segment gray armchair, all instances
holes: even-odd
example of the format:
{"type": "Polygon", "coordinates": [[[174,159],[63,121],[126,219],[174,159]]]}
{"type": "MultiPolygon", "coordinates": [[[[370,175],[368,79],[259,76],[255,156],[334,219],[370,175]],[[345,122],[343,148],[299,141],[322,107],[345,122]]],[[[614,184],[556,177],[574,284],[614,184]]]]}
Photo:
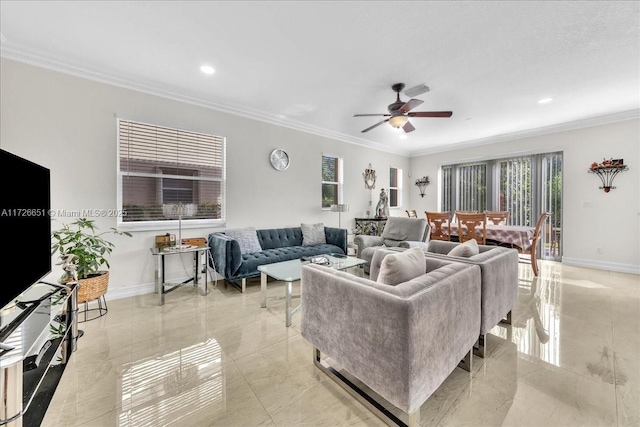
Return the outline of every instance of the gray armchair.
{"type": "Polygon", "coordinates": [[[368,262],[364,266],[365,273],[369,273],[369,267],[375,251],[380,248],[401,247],[408,248],[416,246],[424,246],[426,251],[426,240],[429,235],[429,228],[425,218],[388,217],[387,221],[381,236],[358,235],[354,238],[354,242],[358,247],[358,257],[368,262]]]}

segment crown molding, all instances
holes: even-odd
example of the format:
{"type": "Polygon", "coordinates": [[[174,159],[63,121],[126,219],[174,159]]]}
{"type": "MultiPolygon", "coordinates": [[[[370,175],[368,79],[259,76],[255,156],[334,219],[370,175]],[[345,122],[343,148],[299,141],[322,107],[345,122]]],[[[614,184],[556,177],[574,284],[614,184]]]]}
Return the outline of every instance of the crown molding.
{"type": "Polygon", "coordinates": [[[640,118],[640,108],[630,110],[568,122],[516,132],[488,137],[474,140],[457,143],[441,147],[410,152],[409,155],[410,158],[427,155],[492,144],[500,142],[510,141],[532,137],[591,127],[606,124],[636,119],[640,118]]]}
{"type": "Polygon", "coordinates": [[[142,83],[115,76],[105,74],[63,63],[40,54],[7,45],[6,38],[2,41],[0,49],[0,57],[62,73],[114,86],[193,105],[307,133],[363,147],[410,158],[491,144],[600,125],[640,118],[640,109],[636,109],[522,131],[455,143],[449,145],[414,151],[397,149],[391,149],[387,146],[327,129],[293,120],[259,110],[246,107],[222,104],[174,92],[150,83],[142,83]]]}
{"type": "Polygon", "coordinates": [[[151,83],[142,83],[115,76],[105,74],[63,63],[40,54],[33,53],[3,44],[0,49],[0,57],[7,59],[90,80],[114,86],[193,105],[254,120],[348,143],[393,154],[409,157],[409,150],[392,150],[385,145],[297,121],[283,118],[279,116],[259,110],[238,106],[221,104],[181,94],[162,88],[151,83]]]}

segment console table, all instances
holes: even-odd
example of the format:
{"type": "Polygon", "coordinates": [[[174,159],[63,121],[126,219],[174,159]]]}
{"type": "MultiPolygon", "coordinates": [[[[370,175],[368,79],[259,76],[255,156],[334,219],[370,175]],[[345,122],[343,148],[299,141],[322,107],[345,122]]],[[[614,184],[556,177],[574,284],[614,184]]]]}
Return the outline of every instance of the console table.
{"type": "Polygon", "coordinates": [[[355,218],[355,235],[371,235],[378,236],[382,235],[387,219],[388,218],[355,218]]]}
{"type": "Polygon", "coordinates": [[[64,286],[39,282],[31,286],[17,299],[15,305],[5,309],[0,316],[0,376],[2,384],[0,391],[0,425],[12,427],[39,425],[40,420],[34,418],[28,410],[31,404],[42,405],[36,394],[56,386],[72,353],[76,350],[78,336],[77,321],[77,282],[70,282],[64,286]],[[56,385],[42,386],[46,383],[56,385]]]}
{"type": "Polygon", "coordinates": [[[165,294],[170,292],[188,283],[193,282],[193,286],[200,287],[201,283],[201,295],[208,295],[207,282],[209,270],[209,248],[207,244],[202,245],[186,245],[186,247],[170,247],[159,248],[157,247],[151,248],[151,252],[156,258],[155,291],[159,297],[159,306],[164,305],[165,294]],[[167,283],[165,280],[165,257],[171,255],[184,254],[187,253],[192,254],[194,258],[194,265],[193,276],[180,283],[167,283]],[[200,256],[204,256],[204,279],[200,282],[199,277],[201,270],[200,256]]]}

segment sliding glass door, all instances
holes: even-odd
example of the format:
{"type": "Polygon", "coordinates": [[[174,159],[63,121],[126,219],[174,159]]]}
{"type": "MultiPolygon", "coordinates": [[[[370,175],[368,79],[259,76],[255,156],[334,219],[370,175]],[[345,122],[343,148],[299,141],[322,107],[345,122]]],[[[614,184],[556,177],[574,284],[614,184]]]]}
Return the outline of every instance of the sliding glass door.
{"type": "Polygon", "coordinates": [[[542,212],[548,212],[551,216],[541,233],[542,247],[540,254],[543,259],[561,260],[562,220],[562,153],[557,152],[509,158],[497,159],[473,163],[442,166],[442,193],[441,206],[443,211],[479,211],[490,210],[509,211],[509,225],[518,225],[535,226],[538,218],[542,212]]]}

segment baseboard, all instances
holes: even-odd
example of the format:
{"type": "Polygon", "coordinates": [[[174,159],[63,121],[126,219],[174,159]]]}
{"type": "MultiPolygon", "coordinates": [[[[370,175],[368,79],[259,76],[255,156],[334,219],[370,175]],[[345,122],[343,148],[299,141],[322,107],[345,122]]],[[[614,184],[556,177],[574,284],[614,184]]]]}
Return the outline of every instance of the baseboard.
{"type": "Polygon", "coordinates": [[[122,288],[109,288],[105,297],[109,301],[135,296],[151,293],[155,292],[155,283],[151,281],[151,283],[129,286],[122,288]]]}
{"type": "MultiPolygon", "coordinates": [[[[109,301],[156,292],[155,291],[155,282],[147,283],[119,288],[109,288],[104,298],[109,301]]],[[[224,279],[224,277],[215,272],[210,272],[208,279],[208,283],[224,279]]],[[[171,282],[180,282],[189,278],[185,276],[170,279],[171,282]]]]}
{"type": "Polygon", "coordinates": [[[640,275],[640,266],[637,265],[607,262],[601,262],[588,259],[581,259],[562,257],[562,263],[568,265],[582,267],[592,268],[602,270],[606,270],[624,273],[636,274],[640,275]]]}

